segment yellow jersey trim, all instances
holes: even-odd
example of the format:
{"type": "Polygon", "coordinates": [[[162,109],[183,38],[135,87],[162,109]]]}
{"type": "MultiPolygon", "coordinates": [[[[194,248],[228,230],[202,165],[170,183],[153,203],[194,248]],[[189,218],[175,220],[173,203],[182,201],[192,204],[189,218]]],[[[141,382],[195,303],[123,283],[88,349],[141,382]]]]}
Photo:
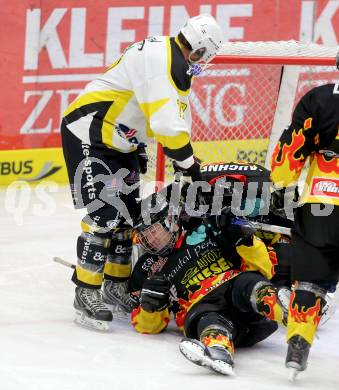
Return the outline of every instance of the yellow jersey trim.
{"type": "MultiPolygon", "coordinates": [[[[91,91],[79,97],[73,102],[70,105],[64,113],[64,117],[77,109],[90,104],[104,102],[111,102],[111,105],[102,120],[102,125],[101,132],[103,145],[116,150],[120,150],[119,148],[113,146],[113,136],[115,129],[114,124],[117,118],[134,94],[133,91],[125,90],[127,91],[109,90],[91,91]]],[[[132,146],[129,152],[134,150],[137,148],[132,146]]]]}
{"type": "Polygon", "coordinates": [[[273,277],[272,267],[272,263],[269,256],[268,250],[263,241],[253,235],[253,245],[251,246],[241,245],[236,247],[236,250],[243,260],[246,267],[246,271],[258,271],[269,280],[273,277]]]}
{"type": "Polygon", "coordinates": [[[141,110],[147,119],[149,121],[151,117],[152,116],[158,111],[167,103],[170,101],[170,98],[163,98],[165,99],[161,99],[151,102],[140,103],[139,105],[141,110]]]}
{"type": "Polygon", "coordinates": [[[169,322],[170,318],[169,312],[167,308],[164,310],[159,312],[155,312],[151,313],[146,311],[140,306],[132,312],[132,324],[135,330],[140,333],[151,334],[156,334],[162,332],[167,326],[169,322]]]}
{"type": "Polygon", "coordinates": [[[154,134],[154,136],[159,143],[164,147],[168,148],[169,149],[174,149],[174,150],[182,148],[190,142],[190,138],[187,132],[181,132],[174,136],[163,136],[165,135],[154,134]]]}

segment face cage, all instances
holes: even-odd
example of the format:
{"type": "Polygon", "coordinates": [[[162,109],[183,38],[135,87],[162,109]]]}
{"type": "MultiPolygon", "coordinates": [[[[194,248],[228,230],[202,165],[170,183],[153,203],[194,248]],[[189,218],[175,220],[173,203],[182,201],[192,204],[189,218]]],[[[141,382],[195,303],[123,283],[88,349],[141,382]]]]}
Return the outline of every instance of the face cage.
{"type": "Polygon", "coordinates": [[[176,242],[177,234],[176,232],[172,232],[166,227],[164,223],[160,222],[157,222],[137,233],[138,240],[143,248],[149,253],[157,255],[163,255],[170,252],[174,247],[176,242]]]}
{"type": "Polygon", "coordinates": [[[192,50],[190,54],[189,55],[189,61],[192,63],[197,63],[202,60],[203,57],[206,52],[206,47],[202,47],[195,50],[192,50]],[[191,57],[195,57],[194,59],[191,57]]]}

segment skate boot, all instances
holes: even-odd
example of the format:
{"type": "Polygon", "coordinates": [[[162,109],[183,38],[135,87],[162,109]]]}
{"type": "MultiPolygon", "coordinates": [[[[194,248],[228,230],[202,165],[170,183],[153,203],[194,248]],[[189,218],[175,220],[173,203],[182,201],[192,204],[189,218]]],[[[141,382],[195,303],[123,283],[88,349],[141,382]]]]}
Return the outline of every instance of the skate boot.
{"type": "Polygon", "coordinates": [[[235,375],[233,370],[234,364],[233,357],[231,353],[224,347],[215,345],[210,347],[199,341],[195,339],[185,338],[180,341],[179,348],[180,352],[191,362],[200,366],[204,366],[209,368],[214,371],[224,375],[235,375]]]}
{"type": "Polygon", "coordinates": [[[339,285],[334,293],[328,292],[325,297],[326,304],[322,310],[322,314],[319,326],[323,326],[334,314],[338,306],[339,302],[339,285]]]}
{"type": "Polygon", "coordinates": [[[128,320],[132,311],[134,307],[133,302],[129,293],[128,292],[128,288],[127,281],[123,282],[117,282],[110,280],[105,280],[103,286],[103,298],[105,303],[111,306],[111,309],[115,317],[122,320],[128,320]]]}
{"type": "Polygon", "coordinates": [[[103,301],[102,294],[100,290],[95,289],[91,289],[80,287],[76,287],[75,292],[74,306],[75,310],[75,322],[83,326],[98,330],[105,331],[109,330],[109,325],[112,321],[113,317],[112,313],[110,309],[103,301]]]}
{"type": "Polygon", "coordinates": [[[295,334],[288,342],[288,349],[286,358],[285,365],[290,371],[289,380],[294,381],[298,373],[305,370],[307,366],[307,361],[310,349],[310,344],[301,336],[295,334]]]}

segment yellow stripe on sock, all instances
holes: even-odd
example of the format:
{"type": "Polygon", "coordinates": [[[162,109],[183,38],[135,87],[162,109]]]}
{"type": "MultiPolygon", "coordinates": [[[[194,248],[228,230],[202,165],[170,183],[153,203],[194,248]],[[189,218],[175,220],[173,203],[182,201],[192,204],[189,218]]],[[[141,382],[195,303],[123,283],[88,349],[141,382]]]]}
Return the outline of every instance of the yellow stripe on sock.
{"type": "Polygon", "coordinates": [[[93,272],[85,269],[77,265],[76,267],[76,271],[77,279],[82,282],[95,286],[101,286],[103,278],[103,274],[101,273],[93,272]]]}
{"type": "Polygon", "coordinates": [[[104,274],[112,277],[123,278],[128,278],[131,274],[131,264],[119,264],[108,262],[106,262],[104,269],[104,274]]]}

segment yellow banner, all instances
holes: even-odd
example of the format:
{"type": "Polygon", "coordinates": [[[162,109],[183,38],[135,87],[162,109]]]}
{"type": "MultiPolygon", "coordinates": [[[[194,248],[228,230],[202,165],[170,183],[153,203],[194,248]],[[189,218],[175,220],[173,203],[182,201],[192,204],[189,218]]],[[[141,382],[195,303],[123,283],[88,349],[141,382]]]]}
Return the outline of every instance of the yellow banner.
{"type": "Polygon", "coordinates": [[[195,154],[202,160],[202,163],[217,162],[217,161],[226,162],[244,161],[264,165],[266,157],[269,140],[267,139],[249,139],[245,140],[236,140],[214,141],[201,141],[192,143],[195,154]]]}
{"type": "MultiPolygon", "coordinates": [[[[53,181],[57,183],[64,184],[68,183],[68,177],[62,150],[61,148],[42,148],[40,149],[29,149],[0,151],[0,185],[8,185],[14,181],[21,180],[30,183],[35,184],[43,180],[53,181]]],[[[247,140],[213,141],[202,141],[193,143],[193,148],[196,155],[201,159],[202,163],[217,162],[245,161],[264,165],[265,161],[268,144],[268,139],[251,139],[247,140]]],[[[155,179],[155,144],[147,147],[150,159],[149,169],[147,177],[150,181],[155,179]]],[[[170,180],[173,174],[172,165],[167,158],[166,165],[166,180],[170,180]]]]}
{"type": "MultiPolygon", "coordinates": [[[[200,159],[202,164],[214,162],[247,162],[259,164],[264,166],[269,142],[269,139],[249,139],[247,140],[236,140],[214,141],[199,141],[193,142],[193,149],[196,156],[200,159]]],[[[172,181],[173,172],[172,163],[166,158],[165,181],[172,181]]]]}
{"type": "Polygon", "coordinates": [[[0,185],[8,185],[14,181],[24,181],[30,183],[35,184],[43,180],[53,181],[59,183],[67,183],[68,179],[67,172],[63,155],[61,148],[43,148],[39,149],[32,149],[12,150],[0,151],[0,185]]]}

